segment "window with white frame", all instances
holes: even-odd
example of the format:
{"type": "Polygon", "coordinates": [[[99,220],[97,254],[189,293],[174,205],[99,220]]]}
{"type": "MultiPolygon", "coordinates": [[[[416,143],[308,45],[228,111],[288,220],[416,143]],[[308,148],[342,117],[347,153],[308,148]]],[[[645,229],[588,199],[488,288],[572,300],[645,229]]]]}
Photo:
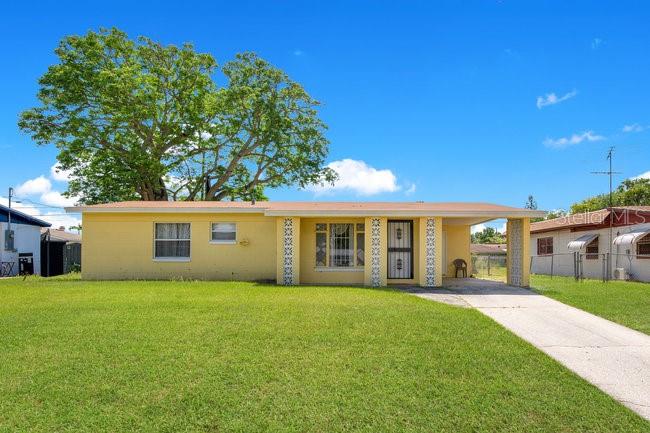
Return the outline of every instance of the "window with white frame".
{"type": "Polygon", "coordinates": [[[334,268],[345,267],[364,267],[365,239],[365,227],[363,223],[351,224],[353,223],[335,223],[331,224],[321,223],[316,223],[315,228],[315,263],[316,267],[330,267],[334,268]]]}
{"type": "Polygon", "coordinates": [[[154,257],[157,259],[190,259],[190,248],[191,236],[190,223],[155,223],[154,257]]]}
{"type": "Polygon", "coordinates": [[[236,242],[236,223],[229,223],[222,222],[218,223],[212,223],[211,228],[211,242],[216,243],[220,243],[231,244],[236,242]]]}

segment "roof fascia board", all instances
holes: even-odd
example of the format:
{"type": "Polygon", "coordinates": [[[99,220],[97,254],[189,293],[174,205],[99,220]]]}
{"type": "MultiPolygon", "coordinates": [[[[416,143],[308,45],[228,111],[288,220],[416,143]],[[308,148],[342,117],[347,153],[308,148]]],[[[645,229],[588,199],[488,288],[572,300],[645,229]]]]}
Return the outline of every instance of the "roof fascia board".
{"type": "Polygon", "coordinates": [[[337,211],[311,210],[305,211],[287,211],[271,210],[264,213],[268,216],[284,216],[307,217],[357,217],[364,216],[391,217],[396,216],[413,217],[420,216],[425,217],[429,216],[446,217],[475,217],[486,218],[486,220],[498,218],[526,218],[543,217],[546,213],[543,211],[527,211],[523,210],[505,211],[444,211],[422,210],[402,210],[398,211],[382,210],[367,210],[351,211],[347,210],[337,211]]]}
{"type": "Polygon", "coordinates": [[[489,219],[506,218],[526,218],[543,217],[546,213],[542,211],[521,210],[503,211],[445,211],[411,210],[392,211],[388,210],[357,210],[353,211],[345,210],[338,211],[334,210],[297,210],[293,211],[271,210],[260,208],[172,208],[168,207],[160,208],[139,208],[135,207],[129,208],[98,208],[82,206],[64,208],[67,213],[212,213],[248,214],[253,213],[262,214],[266,216],[289,217],[367,217],[375,216],[380,217],[415,217],[419,216],[460,217],[477,217],[489,219]]]}
{"type": "Polygon", "coordinates": [[[67,213],[212,213],[230,213],[228,214],[238,213],[247,214],[252,213],[263,214],[266,210],[258,208],[247,209],[243,208],[158,208],[97,208],[81,206],[69,207],[64,208],[67,213]]]}

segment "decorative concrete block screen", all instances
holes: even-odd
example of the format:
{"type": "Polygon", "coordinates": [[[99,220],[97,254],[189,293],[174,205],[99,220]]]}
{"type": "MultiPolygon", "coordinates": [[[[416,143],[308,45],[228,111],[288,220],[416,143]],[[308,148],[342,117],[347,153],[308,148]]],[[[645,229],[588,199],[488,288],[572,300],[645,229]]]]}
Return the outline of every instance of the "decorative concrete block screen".
{"type": "Polygon", "coordinates": [[[426,277],[425,279],[427,288],[435,286],[436,271],[435,268],[436,245],[437,241],[435,234],[435,218],[427,218],[426,222],[425,245],[425,267],[426,277]]]}
{"type": "Polygon", "coordinates": [[[292,218],[284,218],[283,248],[284,252],[283,263],[283,285],[293,285],[293,269],[294,253],[293,249],[294,227],[292,218]]]}
{"type": "Polygon", "coordinates": [[[378,217],[371,220],[371,285],[374,287],[379,287],[381,283],[381,221],[378,217]]]}
{"type": "Polygon", "coordinates": [[[507,234],[509,238],[508,247],[508,279],[508,283],[517,286],[522,286],[523,254],[522,248],[523,244],[523,221],[514,218],[513,220],[509,221],[507,234]]]}

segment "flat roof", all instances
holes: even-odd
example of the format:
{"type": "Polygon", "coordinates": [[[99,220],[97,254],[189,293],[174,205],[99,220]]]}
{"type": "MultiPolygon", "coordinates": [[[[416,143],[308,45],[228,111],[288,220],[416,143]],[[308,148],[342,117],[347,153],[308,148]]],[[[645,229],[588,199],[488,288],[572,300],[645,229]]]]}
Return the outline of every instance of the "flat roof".
{"type": "Polygon", "coordinates": [[[441,216],[456,216],[461,217],[482,216],[494,218],[519,217],[543,217],[546,212],[487,203],[457,202],[335,202],[295,201],[291,202],[277,201],[260,201],[254,202],[228,201],[125,201],[104,204],[75,206],[66,208],[66,212],[98,213],[260,213],[269,216],[441,216]]]}

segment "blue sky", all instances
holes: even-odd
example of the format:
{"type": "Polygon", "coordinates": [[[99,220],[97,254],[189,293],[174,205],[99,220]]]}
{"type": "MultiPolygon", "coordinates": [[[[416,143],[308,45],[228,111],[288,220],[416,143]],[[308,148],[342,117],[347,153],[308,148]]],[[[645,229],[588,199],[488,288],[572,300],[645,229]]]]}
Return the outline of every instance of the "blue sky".
{"type": "MultiPolygon", "coordinates": [[[[650,7],[643,2],[567,1],[521,2],[504,1],[434,2],[307,2],[276,1],[252,2],[99,2],[95,5],[61,1],[43,2],[38,6],[13,1],[5,6],[0,19],[0,35],[5,42],[0,73],[0,155],[0,193],[17,186],[29,200],[52,205],[62,204],[59,194],[67,185],[49,172],[57,153],[54,147],[37,147],[15,125],[20,112],[36,103],[37,79],[55,59],[52,51],[63,36],[115,25],[133,36],[144,35],[168,44],[194,43],[197,50],[212,53],[221,65],[239,51],[252,50],[287,72],[322,103],[321,116],[329,126],[330,160],[341,172],[342,181],[335,189],[324,191],[275,190],[266,192],[273,200],[369,200],[486,201],[519,206],[533,193],[542,209],[568,208],[573,201],[607,190],[607,178],[589,173],[606,168],[605,152],[609,146],[616,146],[614,163],[620,179],[650,172],[650,79],[650,7]]],[[[53,214],[48,218],[58,223],[60,210],[43,207],[30,208],[23,203],[27,211],[53,214]]]]}

